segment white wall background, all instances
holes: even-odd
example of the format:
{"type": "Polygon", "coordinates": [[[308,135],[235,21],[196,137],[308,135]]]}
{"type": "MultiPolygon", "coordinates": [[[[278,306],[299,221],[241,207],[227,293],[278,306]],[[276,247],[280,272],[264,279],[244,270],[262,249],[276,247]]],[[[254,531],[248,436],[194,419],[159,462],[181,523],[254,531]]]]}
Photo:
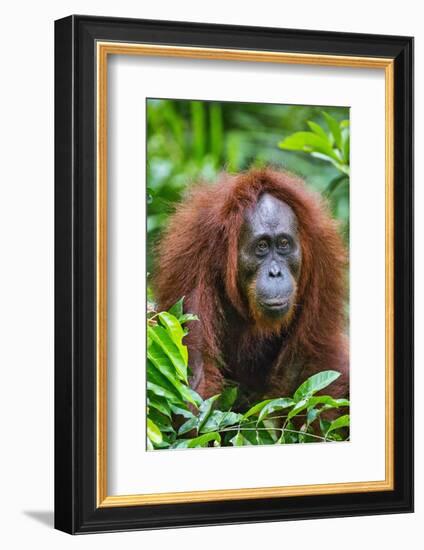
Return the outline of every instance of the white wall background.
{"type": "MultiPolygon", "coordinates": [[[[424,147],[423,115],[424,79],[424,33],[420,3],[413,0],[377,2],[358,0],[342,5],[338,2],[306,0],[291,4],[266,0],[256,3],[241,1],[215,0],[209,3],[192,0],[159,0],[151,3],[126,0],[45,1],[33,2],[16,0],[4,5],[2,12],[0,83],[0,191],[0,366],[2,375],[0,389],[0,545],[10,549],[32,546],[43,548],[131,548],[180,549],[201,544],[204,549],[235,544],[246,549],[274,543],[285,546],[325,548],[329,544],[342,544],[346,550],[377,544],[389,550],[401,547],[417,547],[414,540],[422,540],[422,524],[424,520],[424,493],[422,467],[424,456],[424,445],[421,433],[424,408],[418,388],[423,387],[424,340],[421,335],[424,328],[424,293],[419,283],[416,289],[416,386],[417,390],[416,417],[416,514],[405,515],[338,519],[72,537],[52,530],[53,484],[53,20],[72,13],[314,29],[412,35],[416,36],[416,149],[417,153],[416,200],[418,207],[423,203],[424,193],[422,184],[424,173],[420,152],[424,147]]],[[[424,280],[424,262],[422,242],[424,231],[424,216],[416,216],[416,282],[424,280]]]]}

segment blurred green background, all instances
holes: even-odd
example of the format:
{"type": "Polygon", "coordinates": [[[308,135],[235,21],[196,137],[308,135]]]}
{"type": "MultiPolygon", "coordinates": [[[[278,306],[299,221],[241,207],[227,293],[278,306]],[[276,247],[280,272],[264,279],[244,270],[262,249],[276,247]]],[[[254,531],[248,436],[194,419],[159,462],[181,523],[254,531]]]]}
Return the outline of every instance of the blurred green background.
{"type": "Polygon", "coordinates": [[[326,133],[331,147],[337,143],[337,132],[334,140],[329,123],[333,117],[342,128],[346,128],[347,151],[345,162],[348,171],[348,123],[341,122],[349,119],[349,109],[342,107],[324,107],[297,105],[283,105],[252,103],[147,99],[147,226],[148,232],[147,255],[147,269],[152,276],[154,247],[176,203],[184,199],[184,192],[187,187],[200,180],[213,181],[220,171],[236,172],[250,167],[271,164],[276,167],[288,170],[304,178],[307,184],[328,198],[334,217],[340,220],[342,233],[347,243],[349,236],[349,179],[320,148],[314,149],[302,143],[299,150],[283,150],[278,144],[293,134],[300,136],[313,129],[318,132],[315,141],[326,133]]]}

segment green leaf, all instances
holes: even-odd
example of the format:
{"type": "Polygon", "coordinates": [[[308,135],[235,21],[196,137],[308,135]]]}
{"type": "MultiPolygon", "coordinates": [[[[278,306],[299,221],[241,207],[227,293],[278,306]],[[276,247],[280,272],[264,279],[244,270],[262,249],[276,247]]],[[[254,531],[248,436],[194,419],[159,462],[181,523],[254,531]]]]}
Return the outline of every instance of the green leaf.
{"type": "Polygon", "coordinates": [[[288,420],[292,418],[298,414],[306,408],[307,408],[308,404],[308,399],[303,399],[299,401],[298,401],[294,407],[289,412],[287,416],[288,420]]]}
{"type": "Polygon", "coordinates": [[[152,360],[150,352],[148,352],[147,373],[147,379],[151,382],[163,387],[168,391],[177,395],[180,399],[194,403],[188,388],[177,379],[169,365],[163,364],[158,368],[156,363],[152,360]]]}
{"type": "Polygon", "coordinates": [[[325,420],[321,417],[319,418],[320,428],[322,434],[325,434],[329,427],[331,423],[330,421],[326,420],[325,420]]]}
{"type": "Polygon", "coordinates": [[[243,415],[241,414],[230,411],[226,412],[224,412],[224,414],[221,420],[219,425],[219,429],[223,429],[230,426],[237,425],[242,421],[243,415]]]}
{"type": "Polygon", "coordinates": [[[262,409],[269,403],[273,400],[272,399],[268,399],[258,403],[251,407],[243,416],[243,421],[251,416],[255,416],[259,414],[262,409]]]}
{"type": "Polygon", "coordinates": [[[189,401],[192,403],[198,408],[202,405],[203,401],[203,400],[199,394],[196,391],[189,387],[187,387],[188,392],[190,395],[191,400],[189,401]]]}
{"type": "Polygon", "coordinates": [[[161,413],[171,419],[171,410],[169,405],[167,401],[158,397],[149,397],[148,402],[148,406],[154,408],[161,413]]]}
{"type": "Polygon", "coordinates": [[[243,436],[241,432],[238,432],[234,437],[229,440],[230,443],[234,446],[241,446],[250,445],[250,442],[243,436]]]}
{"type": "Polygon", "coordinates": [[[312,397],[308,400],[308,407],[314,407],[318,404],[323,404],[331,408],[348,407],[350,404],[349,400],[343,398],[335,399],[330,396],[318,396],[312,397]]]}
{"type": "Polygon", "coordinates": [[[171,392],[159,385],[153,382],[148,381],[147,384],[147,388],[156,395],[175,402],[179,402],[182,400],[173,393],[171,392]]]}
{"type": "Polygon", "coordinates": [[[316,134],[322,137],[323,139],[328,140],[328,137],[324,129],[316,123],[312,121],[307,121],[307,123],[312,131],[316,134]]]}
{"type": "Polygon", "coordinates": [[[200,432],[203,426],[210,414],[211,414],[213,405],[216,400],[219,396],[219,394],[214,396],[213,396],[206,400],[202,403],[199,409],[198,424],[198,431],[200,432]]]}
{"type": "Polygon", "coordinates": [[[173,414],[177,416],[179,415],[184,417],[185,418],[193,418],[194,416],[192,412],[190,410],[179,407],[175,405],[171,404],[170,408],[173,414]]]}
{"type": "Polygon", "coordinates": [[[193,416],[193,417],[189,419],[184,423],[181,426],[178,430],[178,434],[179,436],[189,432],[194,429],[198,430],[197,429],[198,421],[197,417],[193,416]]]}
{"type": "Polygon", "coordinates": [[[279,438],[281,434],[281,429],[282,427],[281,422],[279,418],[271,418],[273,417],[266,419],[262,422],[258,423],[258,427],[262,426],[263,425],[267,430],[267,432],[273,441],[274,442],[276,442],[279,438]]]}
{"type": "Polygon", "coordinates": [[[293,398],[296,402],[302,399],[306,396],[311,396],[317,392],[323,389],[336,380],[340,376],[340,372],[328,370],[329,371],[322,371],[310,377],[304,382],[300,385],[294,394],[293,398]]]}
{"type": "Polygon", "coordinates": [[[308,409],[307,416],[307,424],[308,426],[314,422],[318,417],[322,411],[323,410],[318,409],[310,408],[312,409],[308,409]]]}
{"type": "MultiPolygon", "coordinates": [[[[271,445],[275,443],[276,438],[272,437],[270,430],[261,429],[257,431],[256,436],[256,440],[258,445],[271,445]]],[[[263,423],[259,423],[258,427],[263,428],[267,427],[263,424],[263,423]]],[[[249,433],[253,433],[255,432],[251,432],[249,433]]]]}
{"type": "Polygon", "coordinates": [[[212,412],[203,424],[200,431],[203,433],[218,431],[220,426],[220,423],[225,413],[221,411],[212,411],[212,412]]]}
{"type": "Polygon", "coordinates": [[[159,345],[152,341],[147,351],[147,355],[148,359],[158,371],[162,373],[172,385],[180,385],[181,383],[179,379],[175,368],[168,356],[159,345]]]}
{"type": "Polygon", "coordinates": [[[334,138],[335,143],[339,150],[341,150],[342,146],[341,130],[338,121],[333,117],[329,114],[324,111],[322,111],[322,113],[331,132],[334,138]]]}
{"type": "Polygon", "coordinates": [[[147,435],[150,441],[155,444],[158,444],[162,442],[162,436],[161,432],[154,422],[151,419],[147,418],[147,435]]]}
{"type": "Polygon", "coordinates": [[[170,420],[155,409],[149,407],[148,418],[150,418],[154,423],[160,430],[162,432],[171,432],[171,433],[175,431],[170,420]]]}
{"type": "Polygon", "coordinates": [[[214,441],[218,443],[222,442],[221,441],[221,438],[219,433],[215,432],[211,432],[211,433],[204,434],[198,437],[191,440],[188,446],[189,448],[200,447],[205,447],[210,441],[214,441]]]}
{"type": "Polygon", "coordinates": [[[271,414],[278,411],[285,409],[294,405],[294,401],[290,398],[278,398],[280,399],[275,399],[271,401],[266,405],[262,409],[260,413],[258,418],[258,422],[264,419],[271,414]]]}
{"type": "Polygon", "coordinates": [[[183,307],[184,297],[182,297],[179,301],[174,304],[168,311],[169,313],[178,319],[183,315],[183,307]]]}
{"type": "Polygon", "coordinates": [[[344,415],[340,417],[339,417],[333,421],[331,423],[326,432],[326,438],[328,434],[334,430],[344,427],[349,426],[350,424],[350,415],[344,415]]]}
{"type": "Polygon", "coordinates": [[[204,433],[212,431],[219,431],[225,428],[230,426],[237,425],[237,429],[239,424],[239,423],[242,418],[242,415],[234,412],[213,411],[212,413],[204,423],[200,431],[204,433]]]}
{"type": "Polygon", "coordinates": [[[316,152],[321,153],[333,159],[339,163],[340,159],[328,141],[319,135],[312,132],[297,132],[289,136],[279,143],[279,147],[283,149],[290,150],[305,151],[303,152],[311,153],[316,152]]]}
{"type": "Polygon", "coordinates": [[[228,411],[233,405],[237,397],[238,392],[238,388],[235,386],[226,387],[220,395],[217,404],[217,408],[228,411]]]}
{"type": "MultiPolygon", "coordinates": [[[[179,349],[180,353],[184,360],[186,367],[188,363],[188,354],[187,347],[181,342],[185,334],[177,318],[173,315],[167,312],[161,312],[158,316],[161,322],[169,333],[173,341],[179,349]]],[[[186,383],[187,381],[186,377],[185,379],[186,383]]]]}
{"type": "Polygon", "coordinates": [[[214,441],[220,444],[221,440],[220,434],[216,432],[212,432],[210,433],[204,434],[195,438],[191,439],[183,440],[179,440],[171,446],[174,448],[188,448],[203,447],[207,446],[209,442],[214,441]]]}
{"type": "Polygon", "coordinates": [[[178,348],[172,340],[167,331],[161,326],[158,325],[153,327],[148,326],[148,334],[153,342],[154,340],[163,350],[171,360],[181,379],[187,380],[187,365],[178,348]]]}

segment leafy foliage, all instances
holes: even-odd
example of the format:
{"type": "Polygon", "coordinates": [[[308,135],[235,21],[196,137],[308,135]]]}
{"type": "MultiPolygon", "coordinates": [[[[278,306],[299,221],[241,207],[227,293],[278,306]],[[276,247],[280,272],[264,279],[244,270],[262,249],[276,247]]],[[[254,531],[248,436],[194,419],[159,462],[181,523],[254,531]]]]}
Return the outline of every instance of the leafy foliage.
{"type": "Polygon", "coordinates": [[[350,167],[350,127],[349,120],[344,119],[339,122],[327,112],[321,111],[328,128],[327,132],[322,126],[311,120],[306,121],[311,131],[298,131],[288,136],[278,144],[281,149],[291,151],[301,151],[313,157],[333,165],[340,173],[331,179],[322,192],[330,202],[334,215],[342,221],[344,234],[348,240],[349,183],[350,167]]]}
{"type": "Polygon", "coordinates": [[[306,121],[311,131],[303,131],[297,132],[287,137],[279,143],[279,147],[286,150],[303,151],[309,153],[315,157],[331,163],[341,172],[348,176],[349,174],[349,120],[343,120],[339,123],[332,116],[325,112],[322,113],[328,125],[329,131],[327,132],[318,124],[312,121],[306,121]]]}
{"type": "Polygon", "coordinates": [[[311,376],[296,391],[293,396],[264,400],[254,405],[244,413],[233,410],[237,397],[237,387],[227,387],[222,393],[205,400],[189,387],[188,350],[182,341],[188,332],[185,324],[190,321],[196,322],[196,316],[183,313],[183,298],[167,312],[149,312],[147,326],[147,449],[187,448],[298,443],[346,440],[346,429],[349,425],[349,414],[344,414],[331,422],[321,417],[322,413],[331,409],[347,408],[350,401],[317,394],[338,378],[339,373],[332,371],[324,371],[311,376]]]}

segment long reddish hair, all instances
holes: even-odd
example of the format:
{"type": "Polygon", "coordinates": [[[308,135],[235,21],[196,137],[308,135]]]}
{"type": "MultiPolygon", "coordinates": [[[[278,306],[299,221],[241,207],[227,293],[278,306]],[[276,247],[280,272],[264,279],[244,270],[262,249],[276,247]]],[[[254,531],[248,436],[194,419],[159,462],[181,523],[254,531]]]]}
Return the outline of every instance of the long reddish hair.
{"type": "Polygon", "coordinates": [[[320,364],[322,368],[331,368],[340,354],[341,336],[344,329],[344,304],[346,288],[346,254],[336,223],[331,217],[326,204],[320,196],[308,189],[304,182],[290,173],[267,169],[254,169],[235,175],[222,174],[217,184],[194,185],[173,215],[158,247],[156,275],[154,285],[159,308],[166,309],[185,295],[185,310],[198,314],[201,324],[195,331],[201,333],[202,351],[209,357],[219,357],[226,327],[225,301],[229,302],[242,318],[253,323],[245,298],[241,295],[238,283],[238,240],[246,209],[255,205],[260,195],[266,192],[288,204],[297,216],[302,255],[302,263],[297,293],[295,313],[287,330],[289,334],[285,347],[285,360],[297,360],[299,354],[306,363],[320,364]]]}

